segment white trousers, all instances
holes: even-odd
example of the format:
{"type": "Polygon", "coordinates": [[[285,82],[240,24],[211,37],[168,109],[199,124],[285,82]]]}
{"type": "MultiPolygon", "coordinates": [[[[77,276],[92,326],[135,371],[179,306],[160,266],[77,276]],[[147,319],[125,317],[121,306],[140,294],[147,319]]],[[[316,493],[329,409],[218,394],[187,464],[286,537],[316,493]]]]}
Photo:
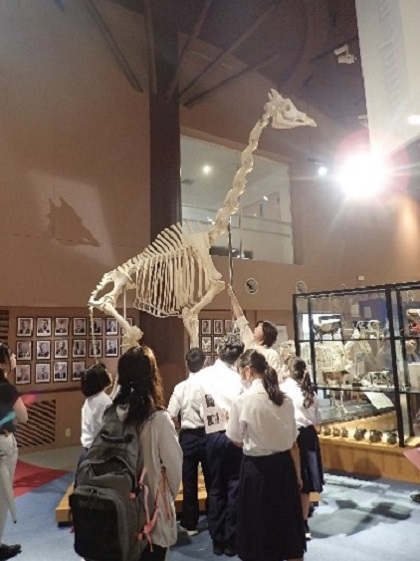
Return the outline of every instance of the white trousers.
{"type": "MultiPolygon", "coordinates": [[[[11,485],[13,486],[13,482],[18,456],[18,450],[16,440],[13,434],[6,435],[0,435],[0,462],[5,464],[9,473],[11,485]]],[[[0,482],[0,543],[1,545],[9,509],[7,495],[2,482],[0,482]]]]}

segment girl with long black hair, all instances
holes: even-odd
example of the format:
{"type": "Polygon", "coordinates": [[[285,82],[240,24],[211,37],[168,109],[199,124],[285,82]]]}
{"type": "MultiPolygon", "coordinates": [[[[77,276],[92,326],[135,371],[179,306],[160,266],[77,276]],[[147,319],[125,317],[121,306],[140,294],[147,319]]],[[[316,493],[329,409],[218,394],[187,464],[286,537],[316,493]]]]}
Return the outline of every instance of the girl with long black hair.
{"type": "Polygon", "coordinates": [[[276,370],[269,366],[264,356],[255,350],[248,350],[238,359],[238,368],[244,384],[250,388],[239,396],[233,404],[230,413],[226,434],[236,444],[242,447],[244,455],[241,468],[238,504],[238,536],[236,550],[239,557],[244,561],[277,561],[282,558],[291,561],[302,561],[306,545],[300,498],[300,470],[299,457],[296,443],[297,433],[293,403],[279,388],[276,370]]]}
{"type": "Polygon", "coordinates": [[[165,408],[162,381],[153,351],[148,346],[137,346],[125,352],[118,361],[118,380],[119,390],[114,400],[119,418],[126,423],[135,425],[138,429],[140,442],[144,453],[144,466],[147,471],[150,496],[156,499],[158,510],[157,521],[151,533],[153,549],[149,546],[142,552],[141,561],[164,561],[168,547],[176,542],[177,532],[174,502],[180,486],[182,469],[182,454],[173,422],[165,408]]]}

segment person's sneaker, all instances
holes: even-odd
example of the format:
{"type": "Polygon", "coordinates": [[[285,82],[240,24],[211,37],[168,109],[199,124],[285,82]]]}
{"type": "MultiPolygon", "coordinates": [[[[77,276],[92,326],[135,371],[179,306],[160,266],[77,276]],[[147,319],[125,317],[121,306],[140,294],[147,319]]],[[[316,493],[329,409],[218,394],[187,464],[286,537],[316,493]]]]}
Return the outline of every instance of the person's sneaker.
{"type": "Polygon", "coordinates": [[[410,496],[411,500],[415,502],[420,503],[420,493],[416,492],[418,493],[411,493],[410,496]]]}
{"type": "Polygon", "coordinates": [[[213,543],[213,554],[219,556],[224,554],[225,552],[225,547],[223,542],[219,542],[214,540],[213,543]]]}
{"type": "Polygon", "coordinates": [[[21,546],[20,544],[10,545],[3,544],[1,545],[0,546],[0,560],[6,560],[11,558],[14,557],[20,553],[21,553],[21,546]]]}
{"type": "Polygon", "coordinates": [[[305,537],[307,541],[309,541],[313,538],[312,537],[307,520],[304,521],[305,529],[305,537]]]}
{"type": "Polygon", "coordinates": [[[181,525],[180,526],[180,530],[184,532],[190,537],[197,535],[198,535],[198,531],[199,530],[195,529],[190,530],[186,528],[181,525]]]}

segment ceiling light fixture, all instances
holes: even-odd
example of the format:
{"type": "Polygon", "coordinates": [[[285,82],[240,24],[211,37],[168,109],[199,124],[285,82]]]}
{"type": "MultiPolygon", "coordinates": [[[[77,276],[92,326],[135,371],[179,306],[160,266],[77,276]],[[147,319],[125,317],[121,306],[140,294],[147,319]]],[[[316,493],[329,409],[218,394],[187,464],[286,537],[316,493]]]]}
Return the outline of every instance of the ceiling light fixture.
{"type": "Polygon", "coordinates": [[[354,154],[348,157],[342,166],[337,178],[346,194],[353,198],[366,198],[374,196],[384,189],[389,171],[380,155],[369,152],[367,153],[354,154]]]}
{"type": "Polygon", "coordinates": [[[408,118],[407,120],[409,125],[420,125],[420,115],[418,114],[411,114],[408,118]]]}

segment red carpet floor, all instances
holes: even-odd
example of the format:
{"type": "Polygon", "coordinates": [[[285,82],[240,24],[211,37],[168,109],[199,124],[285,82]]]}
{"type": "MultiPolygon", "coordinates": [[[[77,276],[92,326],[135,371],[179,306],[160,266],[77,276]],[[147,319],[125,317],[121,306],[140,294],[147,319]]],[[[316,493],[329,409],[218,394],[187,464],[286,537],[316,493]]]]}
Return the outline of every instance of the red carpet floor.
{"type": "Polygon", "coordinates": [[[18,460],[13,484],[15,497],[20,496],[32,490],[68,473],[68,471],[47,468],[34,465],[18,460]]]}

